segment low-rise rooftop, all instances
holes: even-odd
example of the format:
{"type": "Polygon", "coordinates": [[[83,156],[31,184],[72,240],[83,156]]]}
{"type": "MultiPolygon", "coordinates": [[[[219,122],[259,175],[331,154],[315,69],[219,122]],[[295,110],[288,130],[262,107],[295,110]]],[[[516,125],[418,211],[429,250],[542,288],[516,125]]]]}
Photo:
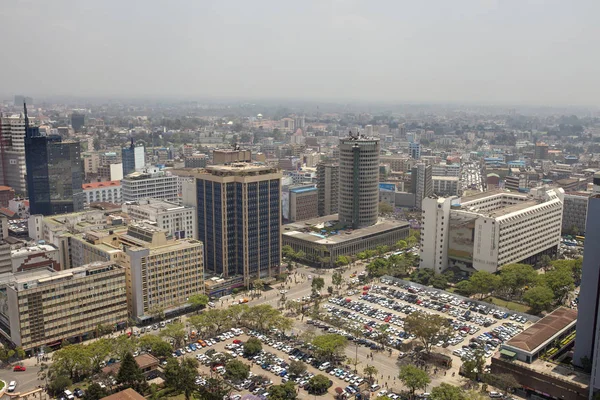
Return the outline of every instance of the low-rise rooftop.
{"type": "Polygon", "coordinates": [[[559,307],[551,313],[547,315],[531,326],[508,341],[507,345],[524,351],[533,353],[537,348],[542,346],[564,330],[576,323],[577,317],[577,311],[563,307],[559,307]]]}

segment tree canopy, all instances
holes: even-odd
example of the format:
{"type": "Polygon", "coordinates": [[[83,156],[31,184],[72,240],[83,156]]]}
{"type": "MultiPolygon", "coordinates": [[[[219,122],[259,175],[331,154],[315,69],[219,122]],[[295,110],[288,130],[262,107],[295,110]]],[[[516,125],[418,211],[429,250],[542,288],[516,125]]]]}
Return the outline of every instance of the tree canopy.
{"type": "Polygon", "coordinates": [[[399,376],[400,381],[409,389],[413,398],[416,390],[425,390],[427,386],[431,381],[427,373],[424,371],[411,364],[402,366],[400,369],[399,376]]]}
{"type": "Polygon", "coordinates": [[[341,355],[348,343],[348,339],[344,336],[337,334],[323,334],[325,335],[316,336],[312,341],[312,343],[315,348],[315,352],[318,358],[324,360],[328,361],[332,361],[335,357],[341,355]]]}
{"type": "Polygon", "coordinates": [[[449,320],[443,316],[436,314],[429,314],[421,311],[417,311],[408,315],[405,319],[404,324],[404,328],[407,333],[413,334],[422,342],[424,347],[427,352],[430,352],[433,343],[441,338],[447,338],[450,334],[452,329],[449,320]]]}

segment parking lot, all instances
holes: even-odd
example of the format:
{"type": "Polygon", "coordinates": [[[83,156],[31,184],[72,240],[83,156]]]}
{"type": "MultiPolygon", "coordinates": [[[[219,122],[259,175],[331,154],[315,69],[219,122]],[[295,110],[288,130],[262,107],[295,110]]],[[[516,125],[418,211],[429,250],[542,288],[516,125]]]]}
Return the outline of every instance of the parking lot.
{"type": "Polygon", "coordinates": [[[363,345],[376,350],[382,336],[384,330],[386,345],[397,348],[415,338],[403,331],[404,317],[418,310],[445,316],[450,322],[454,331],[454,335],[439,340],[434,346],[435,351],[452,354],[457,360],[463,357],[471,357],[475,349],[481,349],[486,357],[490,357],[500,344],[509,340],[524,329],[529,322],[525,317],[494,308],[492,305],[487,306],[465,301],[449,293],[433,290],[428,291],[419,287],[406,285],[384,284],[364,287],[362,293],[341,297],[332,297],[323,307],[330,316],[346,321],[345,327],[340,329],[329,327],[325,324],[320,324],[322,329],[343,334],[351,340],[357,340],[363,345]],[[363,338],[355,337],[355,332],[359,332],[363,338]]]}

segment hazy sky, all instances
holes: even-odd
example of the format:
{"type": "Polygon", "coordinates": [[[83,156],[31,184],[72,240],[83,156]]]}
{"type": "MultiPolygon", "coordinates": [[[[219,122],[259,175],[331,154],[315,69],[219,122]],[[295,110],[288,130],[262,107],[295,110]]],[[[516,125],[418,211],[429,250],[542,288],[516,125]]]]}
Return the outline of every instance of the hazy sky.
{"type": "Polygon", "coordinates": [[[0,61],[0,95],[5,97],[18,93],[36,96],[67,95],[71,96],[164,97],[204,98],[209,97],[284,98],[410,102],[470,102],[531,104],[600,105],[600,23],[600,0],[364,0],[213,0],[0,0],[0,37],[2,41],[2,57],[0,61]]]}

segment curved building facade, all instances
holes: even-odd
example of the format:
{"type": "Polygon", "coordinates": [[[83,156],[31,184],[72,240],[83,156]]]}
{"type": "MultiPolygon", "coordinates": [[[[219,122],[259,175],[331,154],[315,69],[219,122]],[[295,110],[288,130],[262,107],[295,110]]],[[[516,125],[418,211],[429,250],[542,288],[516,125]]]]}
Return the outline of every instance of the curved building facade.
{"type": "Polygon", "coordinates": [[[340,223],[355,229],[372,225],[377,222],[379,197],[379,156],[380,148],[379,139],[363,137],[359,135],[340,139],[339,150],[339,201],[338,210],[340,223]]]}

